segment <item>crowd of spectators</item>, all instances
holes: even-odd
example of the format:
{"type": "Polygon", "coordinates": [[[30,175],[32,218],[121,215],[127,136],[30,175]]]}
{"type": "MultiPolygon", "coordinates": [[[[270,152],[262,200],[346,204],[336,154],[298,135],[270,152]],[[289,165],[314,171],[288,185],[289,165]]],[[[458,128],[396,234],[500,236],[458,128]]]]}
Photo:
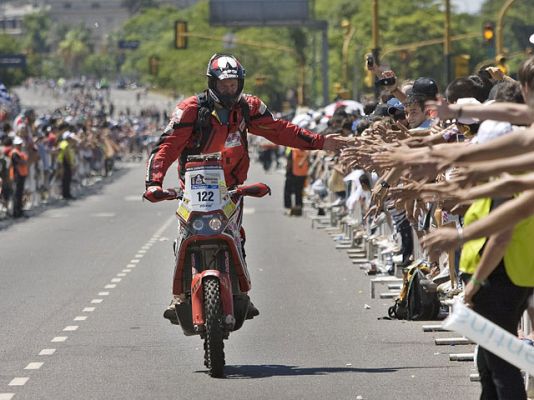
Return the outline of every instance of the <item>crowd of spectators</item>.
{"type": "Polygon", "coordinates": [[[73,191],[112,174],[115,159],[143,160],[148,153],[162,116],[152,108],[142,109],[138,115],[132,115],[129,109],[117,113],[106,89],[89,88],[85,86],[62,84],[61,89],[61,98],[66,104],[50,113],[40,115],[30,108],[22,108],[16,95],[8,92],[4,85],[0,87],[0,218],[15,218],[28,217],[27,210],[55,198],[74,199],[73,191]]]}
{"type": "MultiPolygon", "coordinates": [[[[399,82],[394,71],[372,67],[381,90],[380,102],[350,109],[341,102],[331,117],[325,119],[325,112],[307,111],[296,116],[293,121],[301,126],[325,133],[339,132],[352,138],[352,145],[338,154],[315,152],[310,155],[308,192],[313,197],[334,199],[330,206],[342,206],[349,215],[356,205],[364,209],[360,223],[373,227],[388,220],[394,228],[399,249],[393,266],[383,271],[373,265],[367,273],[394,273],[395,268],[405,269],[422,256],[430,267],[427,279],[445,275],[456,281],[448,284],[449,297],[459,297],[478,313],[511,333],[532,339],[532,333],[518,330],[520,320],[526,310],[533,316],[532,289],[534,285],[534,172],[534,56],[521,63],[515,80],[496,67],[483,68],[475,74],[456,79],[443,89],[430,76],[399,82]]],[[[482,388],[482,399],[526,399],[525,385],[519,369],[486,350],[482,343],[476,357],[482,388]]]]}

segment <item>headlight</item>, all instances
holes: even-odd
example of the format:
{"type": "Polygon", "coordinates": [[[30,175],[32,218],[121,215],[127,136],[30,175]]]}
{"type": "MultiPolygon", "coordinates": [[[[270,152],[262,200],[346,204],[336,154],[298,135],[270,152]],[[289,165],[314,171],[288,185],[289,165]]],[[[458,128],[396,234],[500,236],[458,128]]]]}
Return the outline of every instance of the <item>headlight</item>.
{"type": "Polygon", "coordinates": [[[193,221],[192,225],[193,229],[197,231],[201,231],[204,227],[204,221],[203,223],[202,219],[197,219],[193,221]]]}
{"type": "Polygon", "coordinates": [[[215,217],[211,219],[210,219],[208,223],[209,227],[214,231],[218,231],[221,229],[222,225],[222,223],[220,219],[216,217],[215,217]]]}

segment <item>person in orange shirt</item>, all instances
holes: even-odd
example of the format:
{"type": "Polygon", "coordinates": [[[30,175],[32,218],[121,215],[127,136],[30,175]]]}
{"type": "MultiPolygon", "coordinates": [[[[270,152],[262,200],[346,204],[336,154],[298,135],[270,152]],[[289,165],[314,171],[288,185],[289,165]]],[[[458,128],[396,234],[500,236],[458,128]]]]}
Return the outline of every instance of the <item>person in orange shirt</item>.
{"type": "Polygon", "coordinates": [[[24,142],[22,138],[17,135],[13,140],[13,147],[10,152],[9,155],[11,159],[10,176],[11,181],[15,183],[15,190],[13,202],[13,217],[16,218],[25,217],[22,209],[23,207],[23,198],[25,182],[28,172],[28,155],[21,149],[24,142]]]}
{"type": "Polygon", "coordinates": [[[304,187],[308,173],[309,166],[308,151],[294,148],[287,148],[288,156],[286,171],[286,177],[284,189],[284,207],[286,208],[288,215],[301,216],[303,204],[302,197],[304,187]],[[293,193],[295,197],[295,204],[293,207],[292,198],[293,193]]]}

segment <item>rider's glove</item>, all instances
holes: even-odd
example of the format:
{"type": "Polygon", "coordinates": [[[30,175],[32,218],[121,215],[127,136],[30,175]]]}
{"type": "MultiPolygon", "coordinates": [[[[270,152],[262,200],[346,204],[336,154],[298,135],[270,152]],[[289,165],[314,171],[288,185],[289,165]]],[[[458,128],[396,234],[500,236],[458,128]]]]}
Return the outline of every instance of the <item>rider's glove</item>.
{"type": "Polygon", "coordinates": [[[143,195],[143,198],[146,199],[151,202],[157,202],[170,199],[174,194],[174,198],[176,198],[176,193],[173,193],[169,190],[163,190],[161,186],[149,186],[146,190],[143,195]]]}

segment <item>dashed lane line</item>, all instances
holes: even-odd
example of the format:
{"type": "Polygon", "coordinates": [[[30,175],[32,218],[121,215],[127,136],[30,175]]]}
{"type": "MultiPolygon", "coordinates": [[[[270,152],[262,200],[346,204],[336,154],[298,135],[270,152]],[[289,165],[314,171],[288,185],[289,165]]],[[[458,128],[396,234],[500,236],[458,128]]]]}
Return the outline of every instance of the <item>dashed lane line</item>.
{"type": "MultiPolygon", "coordinates": [[[[136,267],[147,252],[155,242],[159,240],[161,233],[176,219],[173,217],[168,219],[152,237],[136,254],[126,267],[128,269],[124,269],[116,276],[124,277],[136,267]]],[[[29,381],[30,377],[15,377],[9,382],[8,386],[23,386],[29,381]]],[[[44,364],[44,362],[30,362],[23,370],[39,370],[44,364]]],[[[56,348],[44,348],[37,354],[40,356],[50,356],[56,353],[56,348]]],[[[111,284],[105,285],[104,289],[112,289],[116,288],[116,284],[122,280],[121,278],[111,278],[111,284]]],[[[67,341],[68,336],[57,336],[51,339],[51,343],[62,343],[67,341]]],[[[9,393],[0,393],[0,400],[10,400],[14,397],[16,393],[9,393]]],[[[65,332],[73,332],[79,330],[79,325],[69,325],[62,330],[65,332]]],[[[85,314],[74,317],[74,321],[84,321],[88,318],[85,314]]],[[[82,312],[87,313],[95,311],[96,307],[84,307],[82,312]]],[[[100,298],[91,299],[91,304],[100,304],[104,300],[100,298]]],[[[98,293],[99,296],[107,296],[111,293],[108,291],[103,291],[98,293]]]]}
{"type": "Polygon", "coordinates": [[[68,331],[70,332],[75,331],[79,329],[79,326],[67,326],[62,330],[64,331],[68,331]]]}
{"type": "Polygon", "coordinates": [[[7,385],[10,386],[22,386],[26,384],[30,378],[28,377],[16,377],[7,385]]]}
{"type": "Polygon", "coordinates": [[[28,370],[36,370],[41,368],[44,363],[45,362],[31,362],[23,369],[28,370]]]}

